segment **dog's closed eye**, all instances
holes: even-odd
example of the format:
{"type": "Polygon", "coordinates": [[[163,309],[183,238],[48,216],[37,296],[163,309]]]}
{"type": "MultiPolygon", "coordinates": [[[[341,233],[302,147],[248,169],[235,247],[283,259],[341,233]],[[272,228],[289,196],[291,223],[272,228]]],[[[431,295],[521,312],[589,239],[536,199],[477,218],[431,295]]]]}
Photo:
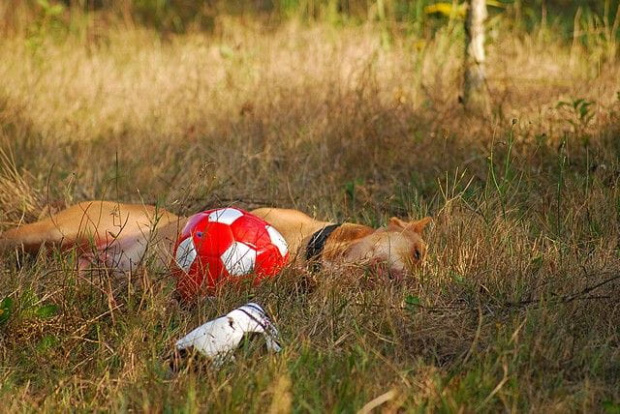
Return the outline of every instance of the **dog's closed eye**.
{"type": "Polygon", "coordinates": [[[415,248],[413,252],[413,256],[415,260],[421,260],[422,255],[419,249],[417,248],[415,248]]]}

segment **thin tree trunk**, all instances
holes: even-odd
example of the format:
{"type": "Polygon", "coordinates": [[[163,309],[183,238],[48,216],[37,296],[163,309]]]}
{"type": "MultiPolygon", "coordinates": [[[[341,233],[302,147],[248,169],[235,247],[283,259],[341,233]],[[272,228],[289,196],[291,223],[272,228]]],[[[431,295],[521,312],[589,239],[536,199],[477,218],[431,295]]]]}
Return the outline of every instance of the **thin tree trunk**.
{"type": "Polygon", "coordinates": [[[468,0],[467,16],[465,22],[466,43],[465,48],[465,65],[464,86],[463,103],[468,111],[485,114],[489,112],[489,99],[486,84],[485,61],[485,50],[484,48],[485,36],[484,22],[487,17],[486,0],[468,0]]]}

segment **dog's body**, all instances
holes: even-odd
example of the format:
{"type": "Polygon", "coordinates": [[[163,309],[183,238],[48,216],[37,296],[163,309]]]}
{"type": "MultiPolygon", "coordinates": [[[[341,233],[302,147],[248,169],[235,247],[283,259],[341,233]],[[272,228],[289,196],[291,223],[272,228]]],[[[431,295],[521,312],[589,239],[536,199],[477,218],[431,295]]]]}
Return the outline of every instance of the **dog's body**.
{"type": "Polygon", "coordinates": [[[185,224],[186,219],[175,215],[163,209],[143,205],[118,203],[105,201],[81,202],[46,219],[9,230],[0,235],[0,252],[16,248],[22,248],[29,253],[37,252],[42,245],[57,246],[66,249],[74,247],[78,249],[81,269],[96,261],[103,263],[110,269],[125,272],[130,271],[143,262],[148,253],[152,253],[158,262],[166,266],[170,263],[173,248],[178,234],[185,224]]]}
{"type": "MultiPolygon", "coordinates": [[[[77,247],[80,259],[78,266],[82,269],[94,262],[104,263],[108,268],[124,272],[131,271],[151,256],[164,267],[170,264],[174,254],[173,249],[178,235],[187,222],[187,218],[177,216],[165,210],[150,206],[101,201],[91,201],[77,204],[46,219],[9,230],[0,235],[0,253],[17,247],[29,252],[36,252],[45,244],[66,248],[77,247]]],[[[392,276],[401,277],[409,266],[419,264],[424,258],[426,247],[421,234],[430,217],[408,223],[393,217],[386,228],[376,229],[357,224],[347,223],[337,225],[313,219],[300,211],[274,208],[261,208],[251,212],[265,220],[280,232],[287,242],[294,263],[304,265],[309,261],[317,261],[326,266],[342,264],[386,264],[392,276]],[[321,234],[328,229],[329,233],[321,234]]]]}

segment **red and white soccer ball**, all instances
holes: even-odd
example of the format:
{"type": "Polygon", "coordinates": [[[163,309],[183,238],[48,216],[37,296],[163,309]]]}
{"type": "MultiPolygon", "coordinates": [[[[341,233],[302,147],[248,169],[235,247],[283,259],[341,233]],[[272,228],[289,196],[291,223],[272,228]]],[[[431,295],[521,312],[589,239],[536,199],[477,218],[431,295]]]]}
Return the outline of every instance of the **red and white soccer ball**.
{"type": "Polygon", "coordinates": [[[223,281],[235,281],[252,275],[255,284],[265,278],[275,276],[287,262],[289,257],[288,248],[285,240],[279,232],[262,219],[243,210],[231,207],[205,211],[190,217],[180,235],[174,248],[173,273],[177,278],[177,289],[186,300],[200,294],[213,294],[223,281]]]}

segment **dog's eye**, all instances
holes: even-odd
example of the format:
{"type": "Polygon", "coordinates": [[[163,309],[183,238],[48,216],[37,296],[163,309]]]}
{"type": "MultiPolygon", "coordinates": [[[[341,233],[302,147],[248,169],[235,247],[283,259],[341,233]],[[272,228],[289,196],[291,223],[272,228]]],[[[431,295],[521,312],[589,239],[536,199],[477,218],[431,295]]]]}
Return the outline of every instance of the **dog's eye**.
{"type": "Polygon", "coordinates": [[[414,250],[413,255],[415,260],[420,260],[421,258],[421,253],[419,249],[417,248],[415,249],[414,250]]]}

